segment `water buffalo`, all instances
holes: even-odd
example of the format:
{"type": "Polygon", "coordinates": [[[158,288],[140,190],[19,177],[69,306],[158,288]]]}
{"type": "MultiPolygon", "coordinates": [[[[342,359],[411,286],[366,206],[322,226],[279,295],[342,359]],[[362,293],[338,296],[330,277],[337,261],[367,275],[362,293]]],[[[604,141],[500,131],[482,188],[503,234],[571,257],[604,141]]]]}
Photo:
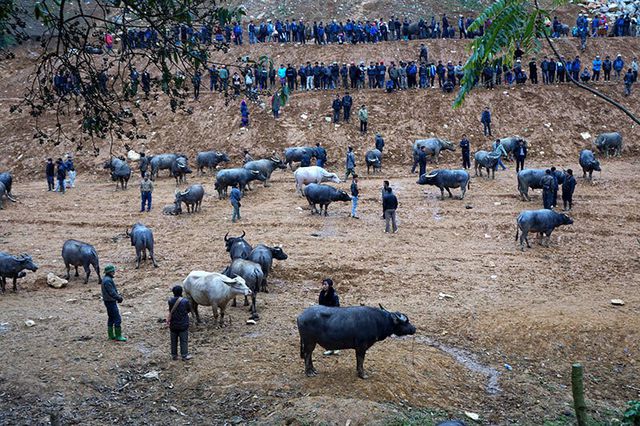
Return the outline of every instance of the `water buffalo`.
{"type": "Polygon", "coordinates": [[[204,194],[204,187],[200,184],[195,184],[188,187],[185,191],[181,191],[177,190],[175,196],[175,204],[181,206],[181,202],[186,205],[188,213],[194,213],[200,211],[203,198],[204,194]]]}
{"type": "Polygon", "coordinates": [[[313,183],[305,187],[304,194],[311,208],[312,215],[316,213],[321,214],[324,206],[324,215],[327,216],[328,205],[334,201],[342,201],[346,202],[351,200],[351,198],[346,192],[324,184],[317,184],[313,183]],[[316,209],[316,204],[319,204],[320,210],[316,209]]]}
{"type": "Polygon", "coordinates": [[[181,202],[174,202],[174,204],[166,205],[168,206],[163,207],[162,213],[165,215],[178,215],[182,213],[181,204],[181,202]]]}
{"type": "MultiPolygon", "coordinates": [[[[242,277],[251,291],[251,296],[252,300],[250,308],[251,315],[251,319],[257,320],[259,317],[256,306],[256,296],[260,289],[260,286],[264,279],[264,275],[260,264],[244,259],[237,258],[233,260],[229,267],[224,270],[222,274],[233,277],[238,276],[242,277]]],[[[245,294],[245,307],[248,303],[247,298],[245,294]]],[[[235,297],[232,306],[236,306],[235,297]]]]}
{"type": "Polygon", "coordinates": [[[173,175],[171,169],[174,162],[178,157],[187,157],[180,154],[166,153],[168,154],[162,154],[151,156],[145,156],[141,157],[140,162],[140,171],[151,169],[151,174],[150,176],[153,181],[157,177],[160,170],[169,170],[172,177],[173,175]]]}
{"type": "Polygon", "coordinates": [[[503,147],[507,153],[507,157],[509,160],[513,160],[513,158],[516,153],[516,149],[518,146],[518,142],[522,141],[525,147],[528,147],[528,142],[523,138],[519,136],[508,137],[499,139],[500,143],[503,147]]]}
{"type": "Polygon", "coordinates": [[[370,171],[371,166],[375,175],[376,171],[380,172],[381,170],[382,156],[382,152],[377,149],[373,149],[366,152],[365,156],[365,160],[367,168],[367,175],[370,171]]]}
{"type": "Polygon", "coordinates": [[[254,180],[258,180],[265,182],[268,178],[263,174],[256,170],[251,170],[243,168],[232,168],[230,169],[223,169],[219,171],[216,176],[216,181],[214,187],[218,191],[219,199],[225,198],[227,195],[227,188],[230,186],[237,186],[239,183],[243,193],[248,183],[254,180]]]}
{"type": "Polygon", "coordinates": [[[241,277],[230,278],[222,274],[213,272],[197,271],[192,271],[183,282],[185,296],[190,302],[192,313],[195,315],[197,323],[201,323],[198,311],[198,305],[211,306],[213,311],[214,323],[218,321],[218,308],[220,311],[220,320],[219,325],[223,327],[224,316],[226,307],[229,301],[237,295],[244,295],[245,297],[251,294],[251,290],[247,287],[243,278],[241,277]]]}
{"type": "Polygon", "coordinates": [[[207,167],[212,174],[217,165],[221,163],[230,161],[226,153],[219,152],[215,151],[206,151],[204,152],[199,152],[196,157],[197,169],[200,174],[204,174],[203,168],[207,167]]]}
{"type": "MultiPolygon", "coordinates": [[[[518,190],[523,201],[531,201],[528,192],[529,188],[534,189],[542,189],[542,179],[545,174],[545,169],[526,169],[520,171],[517,176],[518,186],[518,190]]],[[[565,173],[556,169],[555,174],[559,185],[563,184],[565,177],[565,173]]]]}
{"type": "Polygon", "coordinates": [[[416,140],[413,145],[413,155],[414,161],[417,165],[418,160],[418,156],[420,151],[423,146],[425,147],[425,152],[431,156],[431,160],[438,164],[439,155],[442,150],[447,150],[454,151],[456,150],[455,146],[452,142],[445,140],[437,138],[430,138],[424,139],[416,140]]]}
{"type": "Polygon", "coordinates": [[[266,187],[270,186],[269,181],[271,175],[274,170],[279,169],[286,170],[287,165],[278,158],[276,157],[271,157],[271,158],[256,160],[248,162],[242,167],[249,170],[257,171],[263,174],[267,178],[264,182],[264,186],[266,187]]]}
{"type": "Polygon", "coordinates": [[[262,269],[264,278],[260,286],[260,290],[264,292],[268,292],[267,288],[267,284],[268,275],[271,270],[273,262],[273,259],[280,260],[285,260],[289,257],[287,255],[280,246],[270,247],[263,244],[259,244],[252,250],[247,259],[259,264],[262,269]]]}
{"type": "Polygon", "coordinates": [[[383,340],[392,335],[402,336],[415,334],[416,329],[409,321],[406,315],[399,312],[389,312],[380,305],[380,309],[366,306],[346,307],[330,307],[315,305],[304,310],[297,318],[297,324],[300,336],[300,356],[304,359],[305,367],[305,373],[308,377],[318,375],[312,363],[312,354],[317,344],[328,350],[356,349],[357,373],[360,378],[367,378],[363,365],[367,350],[377,342],[383,340]]]}
{"type": "Polygon", "coordinates": [[[141,259],[147,260],[147,251],[154,267],[158,266],[155,260],[154,253],[154,240],[152,230],[139,222],[134,224],[130,233],[126,229],[126,235],[131,239],[131,245],[135,247],[136,253],[136,269],[139,269],[141,259]]]}
{"type": "Polygon", "coordinates": [[[247,259],[254,248],[243,238],[247,234],[243,231],[241,236],[237,237],[228,237],[228,231],[224,238],[226,250],[230,254],[231,260],[238,258],[247,259]]]}
{"type": "Polygon", "coordinates": [[[3,183],[6,190],[7,194],[12,195],[12,183],[13,179],[12,175],[8,172],[2,172],[4,173],[0,173],[0,183],[3,183]]]}
{"type": "Polygon", "coordinates": [[[172,175],[176,181],[176,186],[182,183],[187,183],[186,175],[192,173],[192,170],[188,166],[188,158],[184,156],[180,155],[172,162],[170,170],[172,175]]]}
{"type": "Polygon", "coordinates": [[[311,166],[309,167],[300,167],[294,172],[294,176],[296,183],[296,191],[303,195],[304,195],[302,191],[303,185],[314,183],[318,184],[322,182],[330,181],[336,183],[340,183],[340,180],[336,174],[327,172],[324,168],[317,166],[311,166]]]}
{"type": "Polygon", "coordinates": [[[101,283],[101,278],[98,255],[94,247],[90,244],[71,239],[63,243],[62,254],[66,269],[65,279],[69,280],[70,276],[70,267],[72,264],[75,268],[75,276],[79,277],[78,266],[82,266],[86,274],[84,284],[87,284],[90,276],[90,267],[92,265],[98,277],[98,283],[101,283]]]}
{"type": "Polygon", "coordinates": [[[589,180],[591,180],[593,171],[601,171],[601,169],[599,161],[595,159],[594,153],[590,150],[584,150],[580,151],[579,163],[583,170],[583,178],[586,178],[588,172],[589,180]]]}
{"type": "Polygon", "coordinates": [[[482,168],[486,168],[487,172],[487,176],[488,178],[491,171],[492,178],[495,179],[495,168],[501,155],[496,153],[480,150],[482,151],[477,151],[474,155],[474,163],[475,175],[482,177],[482,168]]]}
{"type": "Polygon", "coordinates": [[[561,214],[549,209],[541,209],[539,210],[526,210],[520,213],[517,219],[517,230],[515,238],[517,242],[519,232],[522,232],[520,239],[521,250],[524,251],[524,242],[526,241],[527,247],[531,248],[528,238],[528,232],[537,232],[542,239],[544,233],[547,237],[547,248],[549,244],[550,235],[557,226],[573,224],[573,220],[565,214],[561,214]]]}
{"type": "Polygon", "coordinates": [[[38,267],[33,261],[31,257],[27,254],[21,254],[17,256],[10,255],[9,253],[4,252],[0,252],[0,292],[4,293],[6,289],[6,278],[13,278],[13,291],[17,292],[17,279],[25,276],[24,270],[37,271],[38,267]]]}
{"type": "Polygon", "coordinates": [[[433,170],[431,173],[422,175],[416,183],[420,185],[432,185],[438,187],[441,192],[441,199],[444,199],[444,189],[449,193],[449,197],[452,198],[452,194],[449,188],[461,188],[461,195],[460,200],[464,199],[465,194],[470,184],[470,178],[469,173],[464,170],[433,170]]]}
{"type": "Polygon", "coordinates": [[[120,183],[121,189],[124,190],[127,188],[128,182],[132,173],[131,169],[127,162],[119,158],[115,157],[111,157],[111,159],[104,164],[104,169],[110,169],[111,173],[111,177],[112,181],[116,181],[116,191],[118,187],[118,183],[120,183]]]}
{"type": "Polygon", "coordinates": [[[4,209],[3,204],[3,197],[6,196],[10,201],[15,202],[17,201],[10,195],[8,190],[6,188],[5,184],[2,182],[0,182],[0,210],[4,209]]]}
{"type": "Polygon", "coordinates": [[[295,162],[300,162],[306,155],[310,158],[316,155],[316,147],[291,147],[285,149],[284,153],[285,163],[291,168],[293,168],[292,163],[295,162]]]}
{"type": "Polygon", "coordinates": [[[623,146],[623,142],[621,134],[617,132],[613,132],[609,133],[603,133],[597,136],[595,141],[595,145],[598,150],[602,155],[603,152],[608,159],[612,151],[614,151],[614,155],[619,156],[621,155],[621,151],[623,146]]]}

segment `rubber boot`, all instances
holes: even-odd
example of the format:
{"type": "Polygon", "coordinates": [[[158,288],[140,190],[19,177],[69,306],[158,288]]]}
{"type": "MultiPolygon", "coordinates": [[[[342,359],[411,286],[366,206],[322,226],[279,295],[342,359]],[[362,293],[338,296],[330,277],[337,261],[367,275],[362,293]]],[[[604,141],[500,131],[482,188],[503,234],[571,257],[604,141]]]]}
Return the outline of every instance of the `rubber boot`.
{"type": "Polygon", "coordinates": [[[110,340],[114,340],[115,338],[114,330],[113,326],[108,326],[108,336],[110,340]]]}
{"type": "Polygon", "coordinates": [[[122,331],[121,327],[117,326],[115,328],[114,326],[115,334],[115,340],[118,341],[124,342],[127,341],[127,338],[123,336],[122,335],[122,331]]]}

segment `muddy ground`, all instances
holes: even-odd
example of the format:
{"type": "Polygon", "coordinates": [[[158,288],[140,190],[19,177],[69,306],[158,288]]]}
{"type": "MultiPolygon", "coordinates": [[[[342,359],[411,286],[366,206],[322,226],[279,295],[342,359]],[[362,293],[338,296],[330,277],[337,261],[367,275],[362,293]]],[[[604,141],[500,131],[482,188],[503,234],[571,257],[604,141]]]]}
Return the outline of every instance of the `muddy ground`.
{"type": "MultiPolygon", "coordinates": [[[[304,200],[295,194],[291,172],[275,172],[272,187],[253,190],[243,202],[241,223],[230,224],[230,206],[213,195],[213,178],[192,176],[191,183],[203,182],[208,192],[201,213],[176,217],[162,216],[160,207],[171,202],[176,184],[164,175],[158,181],[152,213],[140,214],[135,180],[127,191],[116,191],[104,174],[93,177],[80,173],[77,187],[64,195],[46,192],[42,181],[21,182],[14,191],[20,203],[8,205],[1,215],[0,250],[31,253],[41,269],[20,281],[19,292],[3,294],[0,314],[3,367],[0,371],[0,418],[4,424],[47,423],[50,412],[58,412],[64,423],[193,424],[233,422],[280,423],[383,424],[407,418],[440,419],[476,411],[486,424],[540,424],[542,420],[571,419],[570,364],[579,360],[585,367],[585,383],[590,415],[605,422],[617,417],[626,401],[638,397],[639,343],[638,249],[640,185],[632,175],[639,165],[636,159],[603,160],[603,172],[590,183],[579,178],[572,215],[576,224],[557,230],[548,249],[537,244],[522,253],[514,242],[515,218],[520,211],[541,206],[539,193],[528,203],[517,198],[513,163],[493,180],[475,177],[465,200],[440,200],[437,189],[417,186],[405,167],[386,169],[382,175],[362,178],[360,220],[349,218],[348,204],[331,204],[328,217],[311,216],[304,200]],[[222,238],[227,231],[234,235],[246,231],[249,243],[282,244],[290,259],[275,264],[269,294],[260,293],[257,304],[262,317],[256,326],[246,325],[246,308],[229,308],[230,322],[224,329],[215,328],[210,310],[202,309],[206,323],[191,328],[191,362],[172,362],[168,352],[168,333],[162,326],[170,287],[195,269],[219,271],[229,262],[222,238]],[[371,376],[369,380],[357,379],[353,351],[327,358],[316,349],[317,378],[305,378],[294,318],[316,300],[322,277],[333,277],[343,305],[378,304],[404,312],[419,329],[415,338],[391,338],[372,347],[365,365],[371,376]],[[128,342],[119,344],[106,340],[106,316],[95,274],[88,285],[73,277],[67,289],[50,289],[41,281],[49,271],[62,275],[61,244],[69,237],[95,244],[103,264],[114,263],[118,268],[116,282],[126,301],[120,306],[128,342]],[[126,227],[139,220],[154,228],[159,269],[144,264],[135,271],[133,250],[124,234],[126,227]],[[389,179],[400,200],[398,235],[384,234],[379,195],[383,178],[389,179]],[[622,307],[611,306],[612,297],[625,300],[622,307]],[[150,371],[160,372],[157,380],[142,377],[150,371]],[[37,322],[31,329],[24,325],[27,318],[37,322]],[[482,372],[468,369],[473,359],[482,372]],[[440,300],[439,293],[454,297],[440,300]]],[[[457,155],[445,155],[445,165],[455,166],[457,155]]],[[[566,161],[555,165],[577,169],[575,162],[566,161]]]]}

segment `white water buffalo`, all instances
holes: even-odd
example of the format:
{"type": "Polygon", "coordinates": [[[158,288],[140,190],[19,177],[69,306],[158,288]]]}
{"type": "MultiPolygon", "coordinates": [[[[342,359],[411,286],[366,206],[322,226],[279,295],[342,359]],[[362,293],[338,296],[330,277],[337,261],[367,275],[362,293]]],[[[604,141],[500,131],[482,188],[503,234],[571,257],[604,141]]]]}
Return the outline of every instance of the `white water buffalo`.
{"type": "Polygon", "coordinates": [[[301,196],[304,195],[302,191],[303,186],[312,183],[318,183],[330,181],[336,183],[340,183],[341,181],[335,173],[330,173],[323,168],[318,166],[311,166],[309,167],[300,167],[294,172],[294,176],[296,183],[296,192],[299,192],[301,196]]]}
{"type": "Polygon", "coordinates": [[[201,323],[198,311],[198,305],[211,306],[213,311],[214,323],[218,321],[218,308],[220,311],[220,317],[219,326],[223,326],[225,311],[227,305],[230,300],[237,295],[242,295],[246,296],[252,294],[251,290],[247,287],[243,278],[241,277],[230,278],[222,274],[213,272],[197,271],[192,271],[183,282],[185,294],[190,303],[192,311],[196,318],[197,323],[201,323]]]}

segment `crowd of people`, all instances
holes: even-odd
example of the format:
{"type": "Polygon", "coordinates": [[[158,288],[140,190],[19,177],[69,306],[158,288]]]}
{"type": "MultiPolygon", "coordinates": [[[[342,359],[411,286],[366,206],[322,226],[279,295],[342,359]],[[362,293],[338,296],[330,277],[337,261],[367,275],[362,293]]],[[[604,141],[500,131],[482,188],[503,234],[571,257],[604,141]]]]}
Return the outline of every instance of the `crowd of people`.
{"type": "Polygon", "coordinates": [[[54,163],[52,158],[46,159],[45,172],[49,192],[53,191],[63,193],[65,193],[67,188],[75,188],[76,172],[71,154],[67,154],[64,159],[61,157],[54,163]]]}

